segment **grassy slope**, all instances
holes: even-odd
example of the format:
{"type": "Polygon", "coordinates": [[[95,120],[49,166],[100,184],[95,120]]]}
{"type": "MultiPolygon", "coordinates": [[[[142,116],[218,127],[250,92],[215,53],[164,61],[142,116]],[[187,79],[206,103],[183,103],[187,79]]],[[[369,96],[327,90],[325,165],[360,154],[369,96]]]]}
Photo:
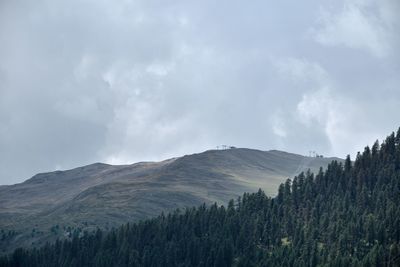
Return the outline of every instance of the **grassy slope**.
{"type": "Polygon", "coordinates": [[[131,165],[115,166],[97,163],[67,171],[39,174],[21,184],[0,187],[0,229],[16,230],[19,234],[5,242],[0,242],[0,250],[9,251],[18,246],[40,245],[47,241],[52,241],[56,238],[66,236],[69,232],[63,226],[90,230],[98,226],[105,228],[117,226],[128,221],[135,221],[155,216],[164,211],[207,203],[217,202],[222,204],[247,192],[252,192],[261,187],[268,194],[274,194],[280,184],[286,179],[308,169],[315,171],[331,162],[332,158],[312,158],[279,151],[263,151],[248,149],[233,149],[229,150],[213,150],[156,163],[139,163],[131,165]],[[51,233],[50,228],[56,225],[61,227],[51,233]]]}

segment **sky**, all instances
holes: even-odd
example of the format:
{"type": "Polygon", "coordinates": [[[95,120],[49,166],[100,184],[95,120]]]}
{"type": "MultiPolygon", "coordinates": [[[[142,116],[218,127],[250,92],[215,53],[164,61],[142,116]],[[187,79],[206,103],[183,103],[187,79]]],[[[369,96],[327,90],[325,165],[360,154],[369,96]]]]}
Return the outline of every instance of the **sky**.
{"type": "Polygon", "coordinates": [[[382,139],[400,126],[399,112],[400,102],[400,0],[339,0],[273,1],[205,0],[201,1],[145,0],[39,0],[35,1],[0,0],[0,184],[12,184],[24,181],[37,173],[71,168],[97,162],[124,164],[142,161],[155,161],[211,149],[223,144],[264,150],[277,149],[307,155],[311,149],[322,155],[343,157],[355,154],[378,139],[382,139]]]}

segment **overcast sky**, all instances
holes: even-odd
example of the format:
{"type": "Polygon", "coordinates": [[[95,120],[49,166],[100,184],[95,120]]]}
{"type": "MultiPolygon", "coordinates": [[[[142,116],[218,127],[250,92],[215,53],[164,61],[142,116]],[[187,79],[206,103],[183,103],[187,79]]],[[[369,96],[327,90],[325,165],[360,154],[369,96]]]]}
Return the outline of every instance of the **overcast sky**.
{"type": "Polygon", "coordinates": [[[396,0],[257,1],[215,0],[190,1],[154,0],[71,0],[65,1],[47,0],[0,0],[0,185],[20,182],[39,172],[70,168],[96,162],[120,164],[162,159],[206,150],[222,144],[266,150],[277,149],[303,154],[312,149],[327,156],[345,157],[384,137],[400,126],[400,1],[396,0]]]}

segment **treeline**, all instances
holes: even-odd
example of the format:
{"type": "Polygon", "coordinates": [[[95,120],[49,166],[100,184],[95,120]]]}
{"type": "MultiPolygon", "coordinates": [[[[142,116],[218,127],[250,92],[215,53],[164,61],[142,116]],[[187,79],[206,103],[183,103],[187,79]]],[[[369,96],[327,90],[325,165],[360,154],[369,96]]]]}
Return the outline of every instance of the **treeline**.
{"type": "Polygon", "coordinates": [[[260,190],[256,193],[244,195],[236,201],[230,201],[227,207],[214,205],[208,207],[204,205],[199,207],[176,212],[134,224],[127,224],[109,232],[85,233],[83,237],[75,236],[72,240],[58,241],[38,249],[18,249],[11,255],[0,259],[0,266],[177,266],[352,266],[400,266],[400,128],[396,135],[392,133],[380,146],[377,141],[371,148],[366,147],[362,154],[358,154],[353,164],[348,156],[344,164],[333,161],[325,171],[320,170],[319,174],[303,173],[281,185],[275,198],[268,197],[260,190]]]}

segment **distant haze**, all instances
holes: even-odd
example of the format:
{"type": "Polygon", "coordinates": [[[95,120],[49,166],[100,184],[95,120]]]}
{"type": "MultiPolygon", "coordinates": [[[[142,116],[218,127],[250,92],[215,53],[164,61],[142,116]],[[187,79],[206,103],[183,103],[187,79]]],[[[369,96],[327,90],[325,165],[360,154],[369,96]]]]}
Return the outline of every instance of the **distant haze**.
{"type": "Polygon", "coordinates": [[[400,100],[400,0],[258,1],[177,1],[131,0],[115,1],[73,0],[65,1],[43,0],[34,1],[2,0],[0,4],[0,185],[20,182],[39,172],[70,168],[96,162],[116,164],[148,160],[157,160],[205,150],[223,144],[267,150],[278,149],[307,155],[311,150],[323,155],[343,157],[355,153],[400,126],[399,114],[400,100]]]}

